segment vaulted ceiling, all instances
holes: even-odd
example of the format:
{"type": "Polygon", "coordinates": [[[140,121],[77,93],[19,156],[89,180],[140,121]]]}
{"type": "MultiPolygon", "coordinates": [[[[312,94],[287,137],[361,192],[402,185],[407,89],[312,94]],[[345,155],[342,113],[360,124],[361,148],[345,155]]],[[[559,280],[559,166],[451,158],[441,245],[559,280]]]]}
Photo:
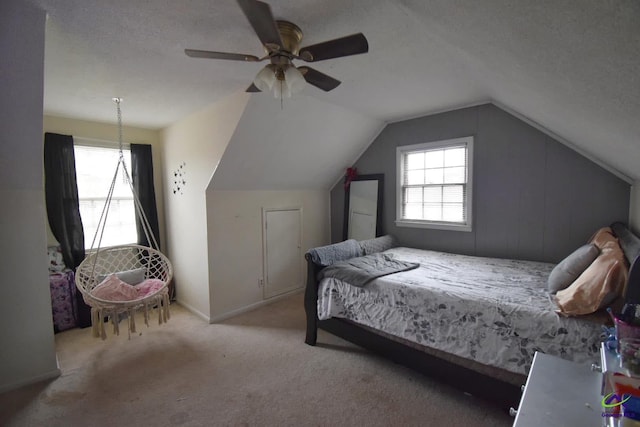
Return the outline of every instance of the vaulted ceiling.
{"type": "MultiPolygon", "coordinates": [[[[640,6],[636,0],[596,0],[566,1],[550,0],[300,0],[294,1],[270,0],[274,17],[294,22],[305,32],[303,46],[362,31],[369,41],[369,53],[315,63],[313,67],[343,82],[328,94],[308,85],[302,94],[376,120],[389,122],[479,102],[492,100],[514,110],[637,182],[640,177],[640,6]]],[[[48,12],[45,64],[45,114],[109,122],[116,121],[111,97],[123,97],[126,123],[140,127],[161,128],[247,87],[263,64],[187,58],[182,50],[188,48],[244,53],[262,56],[262,46],[235,0],[194,0],[187,2],[171,0],[34,0],[48,12]]],[[[273,100],[273,108],[280,109],[280,102],[273,100]]]]}

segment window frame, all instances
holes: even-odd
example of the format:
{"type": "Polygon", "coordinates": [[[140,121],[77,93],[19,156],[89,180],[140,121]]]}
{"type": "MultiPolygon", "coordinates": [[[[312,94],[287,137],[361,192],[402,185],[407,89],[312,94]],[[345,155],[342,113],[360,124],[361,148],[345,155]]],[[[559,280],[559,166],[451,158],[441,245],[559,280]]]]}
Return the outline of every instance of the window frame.
{"type": "Polygon", "coordinates": [[[421,228],[445,230],[471,232],[473,220],[473,154],[474,136],[468,136],[466,137],[456,138],[396,147],[396,218],[395,222],[396,226],[401,227],[421,228]],[[461,222],[433,221],[429,220],[407,219],[402,218],[403,206],[403,180],[404,172],[403,168],[405,155],[414,152],[427,151],[459,146],[466,145],[467,153],[467,159],[466,163],[467,173],[464,202],[465,217],[467,221],[461,222]]]}
{"type": "MultiPolygon", "coordinates": [[[[119,145],[117,142],[78,137],[74,137],[74,147],[83,147],[103,149],[107,149],[117,151],[119,150],[119,145]]],[[[85,246],[90,245],[84,248],[87,253],[91,251],[95,251],[99,248],[90,246],[95,235],[85,235],[85,246]]],[[[101,249],[126,245],[136,244],[138,236],[136,230],[133,241],[129,242],[122,242],[110,245],[100,246],[101,249]]],[[[130,155],[131,148],[129,143],[122,143],[122,149],[129,152],[130,155]]],[[[137,215],[135,211],[135,197],[132,193],[131,201],[132,200],[134,204],[134,223],[137,219],[137,215]]],[[[115,163],[112,170],[110,170],[110,176],[109,180],[111,180],[115,171],[115,163]]],[[[129,200],[129,198],[113,197],[112,200],[129,200]]],[[[104,205],[107,195],[105,194],[104,198],[95,198],[102,200],[102,205],[104,205]]],[[[79,194],[78,195],[79,201],[91,199],[92,198],[81,198],[79,194]]],[[[108,188],[105,188],[105,193],[108,193],[108,188]]],[[[86,232],[83,222],[83,232],[86,232]]],[[[77,168],[77,158],[76,160],[76,170],[77,168]]],[[[129,169],[129,174],[131,174],[131,169],[129,169]]],[[[94,244],[98,244],[97,240],[94,244]]]]}

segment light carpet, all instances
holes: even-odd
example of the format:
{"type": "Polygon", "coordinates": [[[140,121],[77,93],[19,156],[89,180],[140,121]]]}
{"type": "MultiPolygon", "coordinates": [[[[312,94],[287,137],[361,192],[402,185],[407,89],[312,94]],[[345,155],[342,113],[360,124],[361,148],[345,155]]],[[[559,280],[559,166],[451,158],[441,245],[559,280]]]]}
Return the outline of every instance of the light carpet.
{"type": "Polygon", "coordinates": [[[504,410],[382,358],[323,331],[319,332],[318,347],[304,345],[305,320],[302,294],[297,294],[218,324],[208,324],[178,305],[172,305],[172,318],[166,325],[139,326],[139,333],[128,339],[126,332],[117,337],[110,333],[106,341],[92,338],[90,329],[76,329],[56,334],[56,345],[62,375],[55,380],[29,386],[0,395],[0,426],[364,426],[510,426],[513,420],[504,410]]]}

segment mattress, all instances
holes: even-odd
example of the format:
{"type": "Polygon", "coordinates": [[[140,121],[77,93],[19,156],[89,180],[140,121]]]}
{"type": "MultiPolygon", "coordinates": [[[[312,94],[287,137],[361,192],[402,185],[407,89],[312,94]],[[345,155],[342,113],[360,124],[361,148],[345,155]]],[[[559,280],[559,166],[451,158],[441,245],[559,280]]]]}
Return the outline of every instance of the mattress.
{"type": "Polygon", "coordinates": [[[420,263],[419,268],[378,278],[361,288],[328,277],[320,282],[318,292],[318,318],[323,320],[333,317],[346,319],[379,331],[470,360],[519,374],[527,374],[536,351],[557,356],[580,363],[597,362],[602,333],[602,322],[589,317],[563,317],[558,315],[546,289],[547,279],[555,264],[527,261],[477,257],[400,247],[384,251],[400,260],[420,263]]]}

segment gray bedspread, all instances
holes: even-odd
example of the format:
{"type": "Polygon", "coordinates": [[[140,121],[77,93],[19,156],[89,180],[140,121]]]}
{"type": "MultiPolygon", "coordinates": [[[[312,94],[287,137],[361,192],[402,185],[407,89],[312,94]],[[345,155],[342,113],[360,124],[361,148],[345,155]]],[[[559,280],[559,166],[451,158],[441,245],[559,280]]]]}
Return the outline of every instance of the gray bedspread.
{"type": "Polygon", "coordinates": [[[362,287],[374,279],[394,273],[411,270],[419,267],[419,263],[402,261],[395,259],[392,255],[380,253],[373,254],[338,262],[327,267],[320,272],[319,280],[326,278],[332,278],[344,281],[358,287],[362,287]]]}
{"type": "Polygon", "coordinates": [[[378,278],[361,287],[352,286],[349,280],[323,278],[318,289],[318,319],[323,320],[333,317],[344,318],[410,341],[487,365],[497,367],[519,374],[527,374],[535,352],[539,351],[579,363],[592,363],[598,361],[601,342],[602,322],[585,316],[563,318],[555,312],[556,306],[548,297],[547,280],[554,264],[525,261],[476,257],[399,247],[384,252],[397,260],[420,264],[419,268],[378,278]]]}

